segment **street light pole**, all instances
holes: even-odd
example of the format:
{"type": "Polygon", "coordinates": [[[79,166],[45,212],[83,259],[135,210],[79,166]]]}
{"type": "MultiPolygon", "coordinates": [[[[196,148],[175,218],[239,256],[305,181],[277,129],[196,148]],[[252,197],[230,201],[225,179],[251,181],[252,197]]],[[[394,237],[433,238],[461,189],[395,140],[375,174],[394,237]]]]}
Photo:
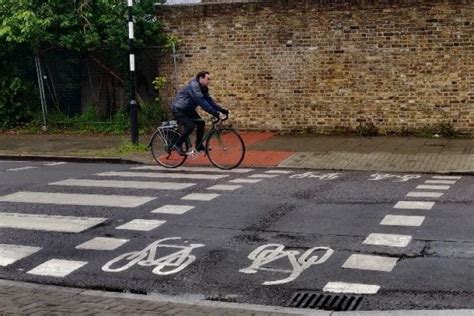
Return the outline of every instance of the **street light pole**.
{"type": "Polygon", "coordinates": [[[131,127],[131,142],[136,145],[138,142],[138,108],[136,100],[135,74],[135,67],[134,42],[134,34],[133,11],[133,0],[128,0],[128,18],[129,40],[129,61],[130,67],[129,71],[130,93],[130,100],[129,107],[130,111],[131,127]]]}

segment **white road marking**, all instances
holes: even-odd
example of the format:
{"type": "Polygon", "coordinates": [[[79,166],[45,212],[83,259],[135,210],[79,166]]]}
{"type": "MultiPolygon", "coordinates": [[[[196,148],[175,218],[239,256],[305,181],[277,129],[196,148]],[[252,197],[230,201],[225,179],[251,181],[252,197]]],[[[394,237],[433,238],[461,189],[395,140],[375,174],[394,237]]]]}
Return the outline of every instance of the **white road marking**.
{"type": "Polygon", "coordinates": [[[32,192],[22,191],[16,193],[0,197],[0,202],[11,202],[32,203],[47,204],[70,205],[99,206],[121,207],[126,208],[139,206],[155,199],[155,197],[139,196],[111,195],[83,194],[47,193],[49,192],[32,192]]]}
{"type": "Polygon", "coordinates": [[[29,274],[45,276],[60,277],[64,277],[76,270],[87,264],[87,262],[81,261],[77,261],[56,259],[52,259],[47,261],[31,270],[27,272],[29,274]]]}
{"type": "Polygon", "coordinates": [[[79,245],[75,247],[76,249],[99,250],[114,250],[121,246],[130,240],[126,239],[109,238],[105,237],[96,237],[79,245]]]}
{"type": "Polygon", "coordinates": [[[38,168],[37,166],[27,166],[25,167],[21,167],[9,169],[6,170],[7,172],[18,171],[33,169],[38,168]]]}
{"type": "Polygon", "coordinates": [[[48,231],[74,233],[78,233],[95,226],[107,220],[106,218],[77,217],[67,216],[46,215],[11,213],[0,213],[0,227],[5,228],[9,228],[33,230],[48,231]]]}
{"type": "Polygon", "coordinates": [[[54,163],[49,163],[43,164],[46,166],[54,166],[67,164],[67,162],[52,162],[54,163]]]}
{"type": "Polygon", "coordinates": [[[69,179],[48,184],[50,185],[73,186],[95,187],[116,188],[150,189],[161,190],[179,190],[188,188],[197,184],[193,183],[164,182],[131,181],[104,180],[97,180],[75,179],[69,179]]]}
{"type": "Polygon", "coordinates": [[[380,225],[399,226],[415,226],[413,227],[421,226],[425,218],[424,216],[413,216],[391,215],[386,215],[382,221],[381,220],[380,225]]]}
{"type": "Polygon", "coordinates": [[[328,282],[322,290],[326,292],[338,293],[342,293],[365,294],[376,294],[381,287],[377,285],[359,284],[354,283],[336,282],[328,282]]]}
{"type": "Polygon", "coordinates": [[[398,201],[393,208],[398,209],[420,209],[429,210],[434,206],[435,202],[421,201],[398,201]]]}
{"type": "Polygon", "coordinates": [[[395,266],[397,262],[398,258],[371,255],[353,254],[345,262],[342,267],[344,268],[366,270],[387,272],[391,272],[395,266]]]}
{"type": "Polygon", "coordinates": [[[453,180],[426,180],[425,183],[428,184],[454,184],[457,182],[453,180]]]}
{"type": "Polygon", "coordinates": [[[198,193],[193,193],[195,194],[190,194],[185,196],[180,199],[185,200],[191,200],[204,201],[208,201],[212,200],[217,197],[221,195],[219,194],[214,194],[208,193],[210,194],[198,193]]]}
{"type": "Polygon", "coordinates": [[[264,179],[251,179],[237,178],[239,179],[235,179],[228,181],[231,183],[257,183],[263,180],[264,179]]]}
{"type": "Polygon", "coordinates": [[[405,196],[410,197],[421,197],[434,198],[438,198],[445,194],[444,193],[438,192],[428,192],[416,191],[412,191],[414,192],[410,192],[405,196]]]}
{"type": "Polygon", "coordinates": [[[254,175],[250,175],[249,178],[272,178],[280,176],[277,174],[252,174],[254,175]]]}
{"type": "Polygon", "coordinates": [[[292,171],[284,170],[269,170],[264,173],[273,174],[288,174],[292,173],[292,171]]]}
{"type": "MultiPolygon", "coordinates": [[[[240,168],[228,170],[224,170],[216,168],[206,167],[179,167],[179,169],[178,170],[195,172],[199,172],[230,173],[247,173],[252,171],[255,169],[248,169],[240,168]]],[[[171,169],[159,166],[140,166],[138,167],[129,168],[132,170],[151,170],[164,171],[168,171],[171,169]]]]}
{"type": "Polygon", "coordinates": [[[459,180],[463,177],[459,176],[434,176],[431,178],[436,179],[454,180],[459,180]]]}
{"type": "Polygon", "coordinates": [[[421,189],[436,190],[447,190],[451,187],[447,185],[419,185],[415,188],[417,189],[421,189]]]}
{"type": "Polygon", "coordinates": [[[232,191],[238,189],[242,187],[241,185],[213,185],[215,186],[208,187],[207,190],[217,190],[228,191],[232,191]]]}
{"type": "Polygon", "coordinates": [[[395,247],[406,247],[410,242],[412,238],[411,236],[407,235],[384,234],[372,233],[363,241],[364,244],[375,245],[395,247]]]}
{"type": "Polygon", "coordinates": [[[134,177],[157,178],[164,178],[185,179],[189,179],[216,180],[221,179],[229,175],[221,175],[199,174],[195,174],[173,173],[161,173],[155,172],[157,173],[133,172],[115,172],[107,172],[96,174],[99,176],[106,176],[129,177],[134,177]]]}
{"type": "Polygon", "coordinates": [[[150,231],[160,226],[165,223],[167,222],[165,221],[157,220],[135,219],[131,221],[120,226],[116,227],[116,229],[130,230],[143,231],[150,231]]]}
{"type": "Polygon", "coordinates": [[[43,248],[37,247],[33,247],[20,245],[6,244],[0,244],[0,266],[4,267],[9,265],[17,261],[37,252],[43,248]]]}
{"type": "Polygon", "coordinates": [[[152,211],[150,212],[153,213],[157,213],[172,214],[176,214],[178,215],[183,214],[190,210],[194,208],[194,206],[184,205],[165,205],[152,211]]]}

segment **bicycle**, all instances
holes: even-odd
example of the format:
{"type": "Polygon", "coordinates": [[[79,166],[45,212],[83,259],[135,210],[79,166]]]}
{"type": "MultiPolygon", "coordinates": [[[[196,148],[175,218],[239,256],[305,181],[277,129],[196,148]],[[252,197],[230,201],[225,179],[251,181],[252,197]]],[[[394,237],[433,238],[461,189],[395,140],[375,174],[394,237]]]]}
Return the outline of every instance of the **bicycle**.
{"type": "MultiPolygon", "coordinates": [[[[239,166],[243,160],[245,155],[245,145],[240,135],[233,129],[231,125],[225,127],[222,123],[228,119],[228,115],[223,119],[216,118],[212,119],[212,126],[205,134],[201,142],[197,147],[204,145],[204,152],[211,164],[218,168],[227,170],[235,168],[239,166]]],[[[149,145],[153,157],[157,163],[166,168],[175,168],[181,166],[189,156],[197,155],[195,151],[191,151],[188,155],[182,156],[172,149],[176,142],[180,136],[179,125],[176,121],[168,121],[162,123],[151,137],[149,145]]],[[[182,151],[187,152],[191,147],[191,142],[188,137],[183,143],[181,147],[182,151]]]]}

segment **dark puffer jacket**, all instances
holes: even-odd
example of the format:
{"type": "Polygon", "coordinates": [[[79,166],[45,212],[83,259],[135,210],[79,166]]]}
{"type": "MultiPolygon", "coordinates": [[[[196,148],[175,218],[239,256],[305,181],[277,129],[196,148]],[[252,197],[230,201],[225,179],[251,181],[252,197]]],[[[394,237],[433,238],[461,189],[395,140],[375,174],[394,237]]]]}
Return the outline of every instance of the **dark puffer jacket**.
{"type": "Polygon", "coordinates": [[[187,112],[194,111],[197,106],[201,106],[205,111],[214,116],[217,117],[219,116],[219,112],[222,111],[222,108],[214,102],[214,101],[209,95],[208,88],[201,86],[196,78],[194,78],[184,87],[179,91],[171,106],[171,109],[173,112],[178,111],[187,112]]]}

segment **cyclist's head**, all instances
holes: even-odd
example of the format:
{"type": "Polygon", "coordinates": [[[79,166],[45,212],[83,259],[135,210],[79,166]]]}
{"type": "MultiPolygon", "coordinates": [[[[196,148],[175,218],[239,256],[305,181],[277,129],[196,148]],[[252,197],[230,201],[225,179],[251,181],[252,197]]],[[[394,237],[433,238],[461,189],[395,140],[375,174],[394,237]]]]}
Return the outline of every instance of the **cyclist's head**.
{"type": "Polygon", "coordinates": [[[201,85],[206,87],[209,85],[210,81],[211,80],[210,75],[208,71],[201,71],[197,73],[196,78],[201,85]]]}

